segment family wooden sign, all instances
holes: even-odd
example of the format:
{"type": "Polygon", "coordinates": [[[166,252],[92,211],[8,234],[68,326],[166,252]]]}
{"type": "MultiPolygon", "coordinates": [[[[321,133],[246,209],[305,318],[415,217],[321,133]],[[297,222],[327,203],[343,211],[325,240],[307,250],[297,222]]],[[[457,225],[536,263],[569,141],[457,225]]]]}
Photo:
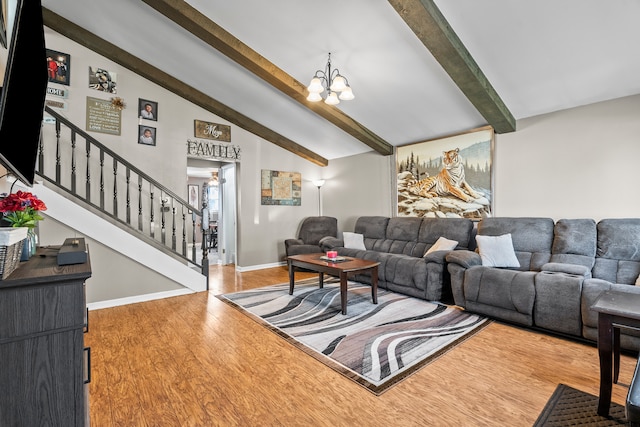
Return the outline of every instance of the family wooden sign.
{"type": "Polygon", "coordinates": [[[237,146],[217,144],[213,142],[206,141],[192,140],[188,139],[187,142],[187,152],[188,156],[202,158],[210,158],[226,160],[240,160],[241,148],[237,146]]]}

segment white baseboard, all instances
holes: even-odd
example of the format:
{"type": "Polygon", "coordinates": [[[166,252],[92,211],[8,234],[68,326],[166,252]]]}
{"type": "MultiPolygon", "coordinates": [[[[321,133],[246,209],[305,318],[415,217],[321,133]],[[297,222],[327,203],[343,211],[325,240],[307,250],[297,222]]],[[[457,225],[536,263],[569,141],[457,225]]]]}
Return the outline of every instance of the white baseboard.
{"type": "Polygon", "coordinates": [[[186,288],[171,291],[167,291],[149,294],[135,296],[116,299],[103,301],[92,303],[88,303],[87,306],[89,310],[94,310],[107,308],[142,302],[166,298],[178,296],[195,293],[196,292],[186,288]]]}
{"type": "Polygon", "coordinates": [[[279,263],[264,264],[260,265],[256,265],[245,267],[236,266],[236,271],[240,272],[244,272],[258,270],[283,266],[288,264],[285,262],[277,262],[279,263]]]}

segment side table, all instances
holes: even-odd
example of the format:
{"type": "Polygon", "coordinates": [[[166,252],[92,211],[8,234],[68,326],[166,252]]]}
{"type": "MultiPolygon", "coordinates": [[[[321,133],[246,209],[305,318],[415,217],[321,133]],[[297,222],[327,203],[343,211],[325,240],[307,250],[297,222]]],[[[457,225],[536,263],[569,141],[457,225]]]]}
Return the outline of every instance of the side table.
{"type": "Polygon", "coordinates": [[[640,329],[640,294],[611,291],[604,291],[591,308],[598,313],[598,338],[597,342],[600,366],[600,391],[598,407],[598,414],[602,416],[608,416],[611,402],[612,384],[617,381],[620,367],[620,328],[627,328],[640,329]]]}

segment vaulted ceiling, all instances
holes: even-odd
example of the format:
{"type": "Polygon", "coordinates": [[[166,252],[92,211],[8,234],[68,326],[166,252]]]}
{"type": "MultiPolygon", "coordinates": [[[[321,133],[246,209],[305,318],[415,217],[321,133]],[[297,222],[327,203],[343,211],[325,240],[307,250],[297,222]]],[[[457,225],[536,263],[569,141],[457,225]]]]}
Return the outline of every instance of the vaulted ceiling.
{"type": "Polygon", "coordinates": [[[330,160],[374,150],[382,155],[392,154],[394,146],[445,136],[489,124],[499,133],[516,131],[516,120],[572,107],[640,93],[640,58],[634,46],[640,38],[640,2],[629,0],[606,2],[599,0],[482,0],[327,0],[320,2],[293,0],[108,0],[43,0],[45,25],[235,124],[314,163],[325,166],[330,160]],[[324,68],[330,51],[333,65],[348,78],[356,99],[334,106],[306,101],[306,86],[316,70],[324,68]]]}

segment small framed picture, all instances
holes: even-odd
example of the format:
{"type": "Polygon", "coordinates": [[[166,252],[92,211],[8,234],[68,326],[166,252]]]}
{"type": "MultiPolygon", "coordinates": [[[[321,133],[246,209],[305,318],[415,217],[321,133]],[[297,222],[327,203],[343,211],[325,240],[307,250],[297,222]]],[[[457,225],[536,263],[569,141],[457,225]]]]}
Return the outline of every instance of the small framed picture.
{"type": "Polygon", "coordinates": [[[70,55],[49,49],[46,50],[48,73],[48,81],[65,85],[70,85],[70,55]]]}
{"type": "Polygon", "coordinates": [[[199,189],[197,184],[189,184],[188,187],[188,201],[190,205],[196,208],[199,208],[199,189]]]}
{"type": "Polygon", "coordinates": [[[142,119],[157,121],[158,111],[158,103],[154,101],[151,101],[139,98],[138,109],[139,113],[139,117],[142,119]]]}
{"type": "Polygon", "coordinates": [[[100,68],[93,67],[89,66],[89,88],[113,94],[117,93],[117,73],[113,72],[100,68]]]}
{"type": "Polygon", "coordinates": [[[139,137],[138,142],[139,144],[155,146],[156,144],[156,128],[147,126],[139,125],[139,137]]]}

